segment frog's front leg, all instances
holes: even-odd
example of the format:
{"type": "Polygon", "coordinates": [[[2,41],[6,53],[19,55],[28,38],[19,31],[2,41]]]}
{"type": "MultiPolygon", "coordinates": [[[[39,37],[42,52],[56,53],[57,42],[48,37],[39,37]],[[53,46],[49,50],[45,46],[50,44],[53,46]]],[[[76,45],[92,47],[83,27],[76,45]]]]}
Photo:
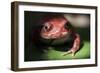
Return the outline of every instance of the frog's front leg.
{"type": "Polygon", "coordinates": [[[63,54],[63,56],[68,55],[66,54],[72,53],[72,55],[73,57],[78,50],[79,50],[80,46],[80,36],[77,34],[75,34],[76,37],[73,44],[72,48],[68,51],[63,54]]]}

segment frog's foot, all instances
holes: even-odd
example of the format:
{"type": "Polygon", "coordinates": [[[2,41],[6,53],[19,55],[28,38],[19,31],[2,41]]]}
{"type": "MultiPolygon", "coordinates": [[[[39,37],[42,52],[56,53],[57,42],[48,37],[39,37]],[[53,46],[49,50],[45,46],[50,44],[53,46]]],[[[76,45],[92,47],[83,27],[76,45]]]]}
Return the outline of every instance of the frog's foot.
{"type": "Polygon", "coordinates": [[[72,56],[75,56],[75,52],[74,52],[71,50],[68,51],[63,54],[63,56],[69,55],[67,54],[72,54],[72,56]]]}
{"type": "Polygon", "coordinates": [[[78,34],[76,34],[76,39],[74,41],[72,48],[68,51],[63,54],[64,57],[66,55],[72,53],[72,56],[75,56],[75,53],[79,50],[80,44],[80,38],[78,34]]]}

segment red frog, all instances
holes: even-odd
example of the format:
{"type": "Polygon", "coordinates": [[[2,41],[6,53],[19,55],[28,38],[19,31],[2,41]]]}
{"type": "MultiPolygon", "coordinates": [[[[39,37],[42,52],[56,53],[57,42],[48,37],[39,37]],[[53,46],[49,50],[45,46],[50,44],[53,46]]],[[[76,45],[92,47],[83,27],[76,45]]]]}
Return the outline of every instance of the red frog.
{"type": "Polygon", "coordinates": [[[68,22],[69,23],[67,19],[62,15],[58,15],[56,16],[55,14],[54,16],[50,16],[45,19],[43,24],[43,28],[41,29],[40,36],[45,39],[57,39],[55,40],[59,39],[63,39],[61,38],[66,37],[69,35],[70,32],[74,38],[75,36],[73,43],[73,45],[70,50],[69,50],[63,54],[64,56],[70,53],[72,53],[72,55],[73,57],[78,50],[79,50],[80,46],[80,36],[72,30],[71,29],[67,27],[68,28],[65,28],[65,24],[67,26],[69,26],[68,22]]]}

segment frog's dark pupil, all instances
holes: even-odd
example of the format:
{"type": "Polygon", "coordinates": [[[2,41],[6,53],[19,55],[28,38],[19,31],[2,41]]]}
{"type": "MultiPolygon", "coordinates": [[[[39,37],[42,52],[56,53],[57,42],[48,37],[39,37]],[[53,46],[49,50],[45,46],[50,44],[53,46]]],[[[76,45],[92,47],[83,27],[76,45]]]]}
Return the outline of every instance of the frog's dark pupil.
{"type": "Polygon", "coordinates": [[[47,25],[46,27],[45,25],[45,29],[48,29],[47,25]]]}

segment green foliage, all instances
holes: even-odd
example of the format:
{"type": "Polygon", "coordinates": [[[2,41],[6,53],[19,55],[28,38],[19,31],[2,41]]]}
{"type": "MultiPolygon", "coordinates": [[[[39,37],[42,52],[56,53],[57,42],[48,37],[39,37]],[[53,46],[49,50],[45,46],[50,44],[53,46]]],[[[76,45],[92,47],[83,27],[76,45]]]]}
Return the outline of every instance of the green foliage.
{"type": "Polygon", "coordinates": [[[84,42],[84,46],[74,55],[76,56],[72,56],[72,54],[68,54],[65,56],[63,56],[64,52],[58,51],[57,52],[54,48],[48,47],[51,48],[49,51],[43,54],[43,58],[50,60],[56,60],[60,59],[58,60],[71,59],[85,59],[90,57],[90,43],[88,42],[84,42]]]}

